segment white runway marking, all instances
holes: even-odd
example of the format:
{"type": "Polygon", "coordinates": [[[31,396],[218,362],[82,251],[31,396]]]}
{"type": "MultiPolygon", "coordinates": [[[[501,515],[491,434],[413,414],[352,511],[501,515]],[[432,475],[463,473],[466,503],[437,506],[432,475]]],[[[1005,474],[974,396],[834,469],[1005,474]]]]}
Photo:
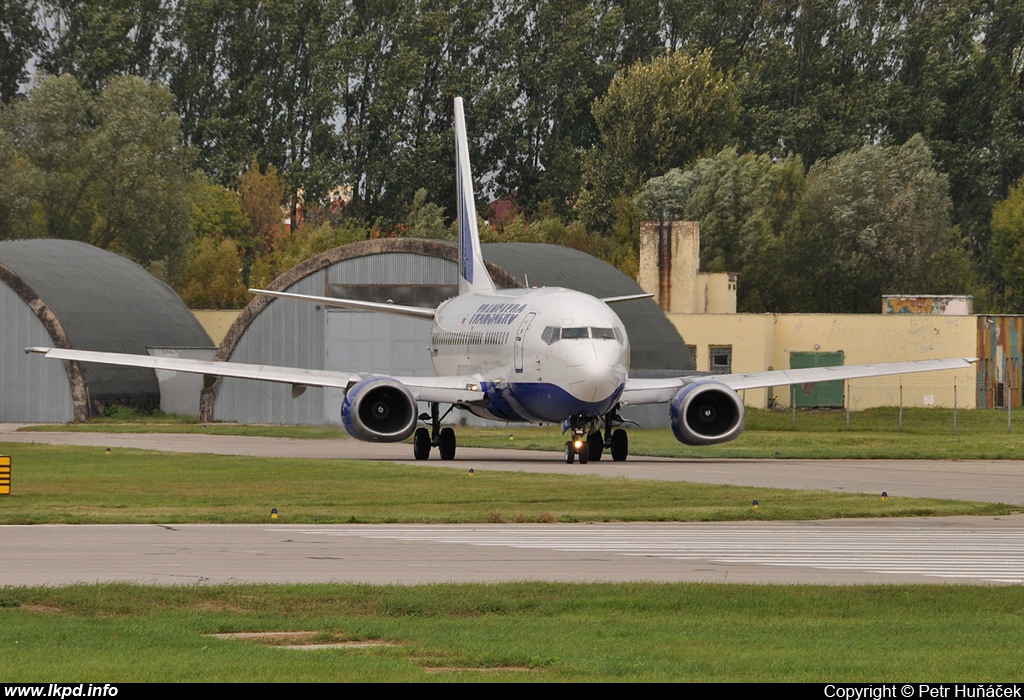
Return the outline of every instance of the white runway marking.
{"type": "Polygon", "coordinates": [[[924,526],[809,522],[805,523],[580,525],[453,526],[449,525],[379,526],[331,529],[295,528],[305,534],[573,552],[589,552],[630,556],[703,561],[726,565],[797,567],[925,576],[943,579],[972,579],[1004,583],[1024,583],[1024,532],[1015,529],[997,530],[962,527],[929,528],[924,526]]]}

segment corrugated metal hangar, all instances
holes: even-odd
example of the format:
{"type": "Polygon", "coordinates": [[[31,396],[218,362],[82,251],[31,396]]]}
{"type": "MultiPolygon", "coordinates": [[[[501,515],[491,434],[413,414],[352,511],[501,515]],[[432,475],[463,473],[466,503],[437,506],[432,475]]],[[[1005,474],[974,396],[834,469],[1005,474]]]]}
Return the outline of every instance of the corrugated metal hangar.
{"type": "MultiPolygon", "coordinates": [[[[430,322],[388,315],[343,310],[287,299],[260,297],[249,304],[234,323],[218,350],[217,360],[392,375],[430,376],[434,374],[427,350],[430,322]]],[[[432,307],[456,293],[456,247],[445,242],[414,239],[382,239],[355,243],[331,250],[307,260],[275,280],[270,289],[310,295],[362,299],[432,307]]],[[[484,245],[489,272],[499,287],[548,286],[560,286],[603,297],[642,293],[637,283],[614,268],[582,252],[547,244],[512,243],[484,245]]],[[[252,423],[319,424],[340,422],[341,390],[310,388],[294,399],[288,385],[224,378],[203,392],[202,413],[204,419],[252,423]]],[[[694,369],[683,339],[652,300],[640,300],[615,306],[632,339],[632,375],[640,376],[694,369]]],[[[662,425],[668,418],[662,406],[654,422],[662,425]]],[[[634,417],[649,426],[656,423],[634,417]]]]}
{"type": "MultiPolygon", "coordinates": [[[[0,242],[0,422],[66,422],[83,419],[115,404],[149,410],[160,408],[160,387],[152,370],[69,362],[60,363],[24,354],[25,346],[45,346],[143,354],[165,348],[176,353],[200,348],[212,353],[213,343],[200,324],[172,290],[136,264],[116,254],[74,241],[42,239],[0,242]]],[[[201,382],[194,384],[197,393],[201,382]]]]}

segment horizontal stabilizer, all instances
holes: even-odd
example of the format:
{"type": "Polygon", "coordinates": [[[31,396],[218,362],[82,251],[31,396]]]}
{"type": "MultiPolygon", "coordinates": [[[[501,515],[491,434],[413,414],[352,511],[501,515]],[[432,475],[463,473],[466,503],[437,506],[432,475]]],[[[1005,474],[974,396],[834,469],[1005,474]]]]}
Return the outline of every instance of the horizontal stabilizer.
{"type": "Polygon", "coordinates": [[[627,295],[601,298],[599,299],[606,304],[611,304],[630,301],[653,298],[655,294],[647,293],[640,294],[627,295]]]}
{"type": "Polygon", "coordinates": [[[434,309],[420,307],[399,305],[390,303],[374,302],[307,295],[256,289],[247,290],[253,294],[289,299],[320,304],[330,307],[346,308],[355,310],[370,311],[421,319],[432,320],[436,314],[434,309]]]}

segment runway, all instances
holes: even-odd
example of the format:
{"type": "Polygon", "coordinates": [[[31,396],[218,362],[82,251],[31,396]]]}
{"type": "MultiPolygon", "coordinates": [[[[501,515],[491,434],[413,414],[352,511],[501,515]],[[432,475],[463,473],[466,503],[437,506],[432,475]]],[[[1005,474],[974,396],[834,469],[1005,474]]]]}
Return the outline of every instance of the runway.
{"type": "Polygon", "coordinates": [[[539,580],[556,581],[623,581],[821,584],[878,583],[962,583],[1021,584],[1024,580],[1024,515],[994,518],[891,519],[787,523],[681,523],[505,525],[53,525],[0,527],[4,552],[0,585],[61,585],[79,582],[120,581],[167,584],[330,582],[405,584],[539,580]]]}
{"type": "MultiPolygon", "coordinates": [[[[342,582],[383,583],[488,582],[518,580],[593,581],[692,581],[762,583],[958,583],[1018,584],[1024,582],[1024,514],[1004,517],[858,520],[786,523],[616,523],[529,525],[124,525],[0,526],[0,585],[60,585],[78,582],[115,581],[183,584],[237,582],[342,582]]],[[[559,454],[461,447],[456,462],[428,461],[429,466],[609,475],[637,478],[855,491],[1020,503],[1024,494],[1024,463],[1018,461],[696,460],[632,457],[626,462],[565,465],[559,454]]],[[[0,425],[0,442],[36,442],[274,457],[374,459],[412,463],[408,445],[376,445],[347,440],[299,440],[196,435],[65,433],[18,433],[0,425]]]]}

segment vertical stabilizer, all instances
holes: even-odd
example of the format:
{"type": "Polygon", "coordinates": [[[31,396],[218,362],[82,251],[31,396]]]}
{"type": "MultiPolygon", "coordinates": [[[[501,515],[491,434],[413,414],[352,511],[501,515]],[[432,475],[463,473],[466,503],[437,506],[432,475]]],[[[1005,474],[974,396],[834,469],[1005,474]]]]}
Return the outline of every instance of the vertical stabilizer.
{"type": "Polygon", "coordinates": [[[457,203],[459,272],[459,294],[471,291],[492,291],[495,287],[486,270],[481,251],[477,220],[462,98],[457,96],[454,102],[457,184],[457,203]]]}

